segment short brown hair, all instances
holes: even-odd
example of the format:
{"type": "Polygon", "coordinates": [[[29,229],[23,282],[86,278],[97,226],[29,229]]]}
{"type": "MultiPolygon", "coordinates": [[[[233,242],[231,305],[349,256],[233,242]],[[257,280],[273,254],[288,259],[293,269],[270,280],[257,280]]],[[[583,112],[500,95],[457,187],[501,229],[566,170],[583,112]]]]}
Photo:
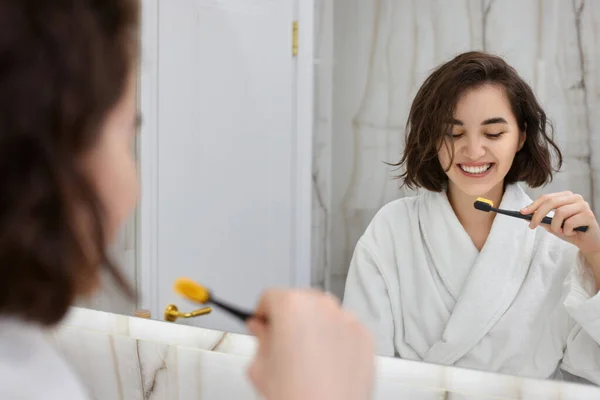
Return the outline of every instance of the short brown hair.
{"type": "Polygon", "coordinates": [[[134,293],[117,269],[108,259],[103,226],[104,210],[92,184],[82,171],[78,158],[95,144],[104,121],[123,95],[136,58],[139,6],[136,0],[0,0],[0,313],[47,325],[55,324],[61,320],[77,295],[89,292],[99,279],[100,265],[104,265],[128,295],[134,293]],[[84,250],[73,210],[75,204],[82,206],[91,215],[93,234],[93,253],[100,256],[91,260],[88,251],[84,250]]]}
{"type": "MultiPolygon", "coordinates": [[[[457,102],[466,91],[487,84],[494,84],[502,87],[510,103],[520,130],[526,132],[526,138],[523,148],[517,153],[504,182],[508,184],[522,181],[533,187],[539,187],[551,181],[554,173],[562,167],[562,154],[553,139],[553,127],[530,87],[518,74],[516,70],[499,57],[485,52],[474,51],[461,54],[435,69],[420,88],[412,104],[406,126],[407,133],[404,152],[400,162],[392,165],[406,169],[399,177],[408,188],[422,187],[432,191],[440,192],[445,188],[448,178],[438,159],[438,153],[442,145],[448,145],[444,138],[449,132],[448,121],[452,120],[457,102]],[[551,150],[556,154],[557,166],[553,167],[551,150]]],[[[453,154],[453,149],[448,150],[453,154]]]]}

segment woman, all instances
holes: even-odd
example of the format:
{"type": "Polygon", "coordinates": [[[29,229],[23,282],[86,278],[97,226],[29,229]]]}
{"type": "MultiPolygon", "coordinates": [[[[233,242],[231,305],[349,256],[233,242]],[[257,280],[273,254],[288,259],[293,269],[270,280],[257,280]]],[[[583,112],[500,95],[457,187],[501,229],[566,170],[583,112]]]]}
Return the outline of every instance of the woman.
{"type": "MultiPolygon", "coordinates": [[[[135,84],[139,3],[135,0],[0,0],[0,273],[0,399],[85,399],[89,396],[75,374],[45,339],[45,330],[59,323],[77,296],[85,296],[97,289],[101,264],[108,270],[127,293],[132,293],[119,271],[108,259],[106,247],[135,207],[137,196],[137,180],[131,145],[137,128],[135,84]]],[[[322,293],[268,292],[263,298],[258,312],[269,319],[268,326],[252,320],[250,327],[259,337],[259,351],[251,371],[252,380],[268,399],[321,398],[341,399],[351,389],[355,399],[366,399],[372,380],[372,356],[366,331],[322,293]],[[357,371],[346,367],[354,357],[363,364],[357,371]],[[348,336],[341,343],[334,335],[348,336]],[[313,349],[329,349],[318,354],[313,349]]]]}
{"type": "Polygon", "coordinates": [[[588,204],[578,195],[567,192],[545,195],[532,202],[516,182],[524,182],[536,188],[550,181],[554,171],[551,155],[556,153],[559,169],[562,162],[561,154],[551,136],[545,114],[528,85],[501,58],[481,52],[467,52],[438,67],[426,80],[416,95],[408,118],[406,146],[399,165],[406,169],[401,177],[407,186],[427,189],[421,195],[392,202],[381,209],[357,244],[347,279],[344,306],[359,315],[376,336],[379,352],[384,355],[541,378],[551,377],[558,368],[600,384],[600,295],[600,228],[588,204]],[[501,208],[534,215],[530,225],[525,220],[479,211],[473,207],[477,197],[485,197],[501,208]],[[554,209],[552,225],[540,224],[542,218],[554,209]],[[574,231],[579,226],[589,226],[586,233],[574,231]]]}

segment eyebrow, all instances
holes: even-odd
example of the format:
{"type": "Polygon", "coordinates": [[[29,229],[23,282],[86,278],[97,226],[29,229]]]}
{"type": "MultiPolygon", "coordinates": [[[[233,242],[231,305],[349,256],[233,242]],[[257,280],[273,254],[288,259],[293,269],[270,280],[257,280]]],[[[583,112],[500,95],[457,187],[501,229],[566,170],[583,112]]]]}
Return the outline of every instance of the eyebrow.
{"type": "MultiPolygon", "coordinates": [[[[504,118],[500,117],[493,117],[495,118],[490,118],[485,120],[480,124],[483,125],[488,125],[500,123],[508,124],[508,123],[504,118]]],[[[463,122],[457,119],[452,119],[452,124],[454,125],[458,125],[463,126],[464,124],[463,122]]]]}

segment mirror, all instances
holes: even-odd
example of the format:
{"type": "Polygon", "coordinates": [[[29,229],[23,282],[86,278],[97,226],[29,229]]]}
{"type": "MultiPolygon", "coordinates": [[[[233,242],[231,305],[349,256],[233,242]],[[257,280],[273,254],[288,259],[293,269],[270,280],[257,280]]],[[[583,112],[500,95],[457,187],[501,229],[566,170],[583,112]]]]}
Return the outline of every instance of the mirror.
{"type": "MultiPolygon", "coordinates": [[[[114,247],[115,257],[141,294],[139,305],[127,302],[108,282],[94,298],[82,300],[78,305],[130,315],[141,309],[151,310],[151,318],[230,332],[246,332],[242,324],[217,311],[208,313],[174,294],[171,287],[176,277],[193,277],[230,302],[251,309],[261,291],[272,286],[319,288],[333,293],[373,329],[383,355],[523,376],[600,383],[600,329],[593,322],[596,298],[589,301],[585,285],[571,291],[563,288],[577,259],[576,251],[557,238],[540,241],[542,227],[530,232],[522,219],[480,213],[483,234],[471,235],[445,194],[400,187],[393,174],[403,173],[386,164],[399,162],[404,150],[408,113],[420,87],[434,69],[465,51],[484,50],[501,56],[527,82],[554,126],[556,143],[563,153],[563,167],[550,184],[537,188],[509,189],[510,196],[494,198],[495,206],[521,207],[524,199],[566,190],[582,195],[596,213],[600,212],[596,131],[600,98],[600,64],[595,27],[600,16],[600,4],[588,1],[475,1],[315,0],[314,21],[294,20],[295,1],[274,2],[254,2],[240,13],[223,2],[157,2],[144,4],[139,99],[144,122],[136,151],[142,184],[141,206],[114,247]],[[574,321],[589,316],[587,328],[574,321]]],[[[505,134],[515,117],[497,92],[472,92],[484,97],[459,96],[462,106],[453,142],[463,165],[483,159],[494,168],[507,166],[502,149],[476,156],[497,133],[505,134]],[[507,120],[485,125],[489,132],[480,127],[483,114],[507,120]]],[[[472,191],[471,200],[489,193],[472,191]]],[[[465,169],[463,183],[473,179],[465,169]]],[[[521,143],[515,133],[515,154],[521,143]]]]}
{"type": "MultiPolygon", "coordinates": [[[[470,50],[484,50],[501,56],[530,86],[555,128],[555,140],[562,152],[564,165],[551,183],[539,188],[507,188],[503,198],[501,184],[494,206],[517,211],[542,194],[568,190],[581,195],[596,213],[600,212],[596,130],[600,100],[600,64],[595,27],[600,16],[600,3],[577,1],[418,1],[355,0],[342,2],[321,1],[318,16],[314,179],[314,259],[318,285],[344,298],[345,306],[358,313],[376,334],[380,354],[409,359],[523,376],[600,383],[600,327],[597,323],[598,298],[593,275],[578,276],[578,248],[539,229],[531,231],[521,219],[479,212],[472,207],[476,196],[491,196],[493,183],[500,182],[511,166],[511,159],[520,147],[518,130],[494,142],[494,134],[515,131],[516,118],[506,97],[492,87],[480,87],[458,97],[452,117],[464,123],[447,122],[454,139],[439,139],[454,146],[456,161],[449,172],[451,194],[401,188],[392,175],[402,173],[384,163],[397,163],[405,150],[405,129],[411,105],[420,87],[435,68],[470,50]],[[512,118],[512,123],[479,124],[487,118],[512,118]]],[[[459,88],[459,73],[446,71],[447,80],[436,77],[419,98],[427,109],[419,110],[413,122],[434,127],[437,105],[445,110],[453,88],[459,88]],[[447,89],[435,91],[436,98],[428,98],[437,84],[447,89]]],[[[425,142],[412,141],[413,153],[418,160],[425,142]]],[[[530,140],[537,130],[530,126],[525,140],[530,140]]],[[[455,61],[454,71],[468,68],[455,61]]],[[[471,61],[473,70],[483,61],[471,61]]],[[[532,104],[521,95],[518,100],[532,104]]]]}

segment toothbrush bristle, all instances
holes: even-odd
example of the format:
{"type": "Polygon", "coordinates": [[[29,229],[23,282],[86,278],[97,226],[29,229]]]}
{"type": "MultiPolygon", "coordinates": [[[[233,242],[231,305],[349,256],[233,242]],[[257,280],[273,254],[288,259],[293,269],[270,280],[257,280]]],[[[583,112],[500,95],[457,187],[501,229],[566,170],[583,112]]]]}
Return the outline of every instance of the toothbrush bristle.
{"type": "Polygon", "coordinates": [[[477,200],[479,202],[483,202],[489,204],[492,208],[494,205],[493,201],[490,200],[482,197],[478,197],[477,200]]]}
{"type": "Polygon", "coordinates": [[[207,303],[210,299],[210,292],[206,288],[190,279],[182,278],[178,278],[174,285],[174,289],[177,293],[191,301],[201,304],[207,303]]]}
{"type": "Polygon", "coordinates": [[[493,202],[484,198],[478,198],[476,202],[474,204],[474,208],[481,211],[488,212],[492,212],[493,202]]]}

